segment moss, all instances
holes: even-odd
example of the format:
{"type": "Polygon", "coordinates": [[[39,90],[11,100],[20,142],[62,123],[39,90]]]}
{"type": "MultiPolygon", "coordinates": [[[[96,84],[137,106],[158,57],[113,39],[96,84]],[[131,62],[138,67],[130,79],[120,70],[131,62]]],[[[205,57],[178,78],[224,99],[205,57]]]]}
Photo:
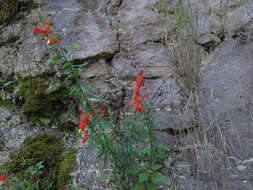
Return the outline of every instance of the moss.
{"type": "Polygon", "coordinates": [[[66,90],[64,87],[60,86],[54,91],[49,93],[45,91],[50,87],[48,86],[52,83],[52,79],[44,77],[26,77],[28,78],[24,78],[18,79],[18,88],[20,92],[20,94],[24,99],[24,104],[22,107],[23,114],[30,117],[41,118],[51,118],[58,114],[62,111],[63,107],[62,99],[67,96],[66,95],[66,90]]]}
{"type": "Polygon", "coordinates": [[[77,153],[76,149],[71,149],[71,150],[63,154],[62,155],[62,160],[59,165],[59,168],[57,178],[57,186],[56,186],[58,190],[64,189],[62,188],[66,185],[67,185],[71,178],[70,173],[73,170],[76,158],[76,153],[77,153]]]}
{"type": "Polygon", "coordinates": [[[18,8],[18,0],[0,0],[1,7],[0,10],[0,24],[2,24],[9,21],[14,15],[18,8]]]}
{"type": "Polygon", "coordinates": [[[12,19],[13,19],[16,14],[20,11],[26,10],[29,9],[38,7],[37,3],[34,3],[33,0],[0,0],[0,5],[1,3],[0,10],[0,25],[6,23],[7,23],[12,19]]]}
{"type": "Polygon", "coordinates": [[[67,132],[73,132],[75,131],[77,126],[76,123],[69,121],[63,122],[59,120],[61,119],[56,120],[58,119],[55,119],[54,122],[59,130],[67,132]]]}
{"type": "Polygon", "coordinates": [[[23,175],[25,175],[25,171],[32,166],[35,166],[37,163],[42,161],[44,166],[41,173],[40,173],[33,178],[29,178],[28,180],[39,181],[39,189],[43,190],[50,186],[52,187],[49,189],[56,189],[56,185],[60,187],[59,180],[61,180],[62,185],[64,182],[63,180],[69,180],[69,173],[73,167],[73,165],[75,158],[75,150],[71,150],[65,154],[64,152],[65,148],[64,144],[62,140],[54,136],[50,135],[41,135],[34,137],[29,137],[25,140],[22,148],[21,148],[20,152],[16,154],[11,156],[11,161],[0,168],[3,170],[8,168],[8,172],[15,173],[17,178],[23,179],[28,177],[23,175]]]}
{"type": "Polygon", "coordinates": [[[11,100],[2,100],[0,97],[0,108],[3,108],[10,109],[16,106],[14,104],[11,100]]]}
{"type": "Polygon", "coordinates": [[[0,135],[0,151],[2,151],[5,145],[4,139],[3,138],[1,134],[0,135]]]}
{"type": "Polygon", "coordinates": [[[10,44],[13,44],[20,39],[20,36],[18,35],[12,34],[6,38],[0,37],[0,47],[3,46],[10,44]]]}

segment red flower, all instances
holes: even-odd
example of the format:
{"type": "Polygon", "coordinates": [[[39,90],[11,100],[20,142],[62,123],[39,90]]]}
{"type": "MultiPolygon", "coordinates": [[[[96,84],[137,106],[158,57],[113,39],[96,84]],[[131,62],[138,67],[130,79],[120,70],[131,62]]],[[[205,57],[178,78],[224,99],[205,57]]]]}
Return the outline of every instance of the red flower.
{"type": "Polygon", "coordinates": [[[32,30],[36,33],[39,34],[48,34],[52,33],[52,30],[48,29],[49,28],[44,29],[42,28],[36,27],[32,30]]]}
{"type": "Polygon", "coordinates": [[[82,139],[82,143],[85,143],[88,139],[89,131],[87,130],[85,130],[83,134],[84,134],[83,138],[82,139]]]}
{"type": "Polygon", "coordinates": [[[141,87],[145,86],[144,85],[144,81],[143,83],[145,77],[145,73],[142,71],[138,73],[135,80],[137,84],[136,84],[137,86],[134,91],[133,103],[135,104],[135,109],[140,112],[143,112],[144,110],[144,106],[141,105],[142,102],[144,102],[145,97],[141,97],[140,95],[141,87]]]}
{"type": "Polygon", "coordinates": [[[7,177],[6,175],[0,175],[0,181],[4,181],[8,178],[7,177]]]}
{"type": "Polygon", "coordinates": [[[91,114],[87,115],[84,111],[81,110],[80,112],[81,114],[81,119],[79,123],[79,129],[82,131],[87,127],[88,123],[92,118],[91,119],[89,115],[91,114]]]}
{"type": "Polygon", "coordinates": [[[1,185],[6,181],[7,177],[6,175],[0,175],[0,185],[1,185]]]}
{"type": "Polygon", "coordinates": [[[144,107],[142,105],[138,104],[137,103],[135,107],[137,111],[142,112],[144,111],[144,107]]]}
{"type": "Polygon", "coordinates": [[[135,80],[137,83],[137,88],[140,88],[145,85],[144,84],[143,82],[145,77],[145,73],[142,71],[138,73],[135,80]]]}
{"type": "Polygon", "coordinates": [[[140,96],[140,88],[138,86],[135,90],[135,96],[140,96]]]}
{"type": "Polygon", "coordinates": [[[51,22],[45,21],[47,22],[42,22],[43,25],[48,29],[50,29],[54,27],[54,24],[51,22]]]}
{"type": "Polygon", "coordinates": [[[59,38],[48,38],[47,44],[50,45],[51,44],[55,44],[61,41],[63,39],[59,38]]]}
{"type": "Polygon", "coordinates": [[[87,142],[88,138],[89,137],[85,136],[82,138],[82,143],[83,143],[87,142]]]}

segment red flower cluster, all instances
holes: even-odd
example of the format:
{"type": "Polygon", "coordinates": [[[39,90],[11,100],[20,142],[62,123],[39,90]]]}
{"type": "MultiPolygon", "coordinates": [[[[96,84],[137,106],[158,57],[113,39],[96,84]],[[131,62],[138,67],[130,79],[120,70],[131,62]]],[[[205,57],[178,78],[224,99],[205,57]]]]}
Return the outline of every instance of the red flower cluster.
{"type": "Polygon", "coordinates": [[[144,107],[145,106],[141,105],[144,101],[144,97],[141,97],[140,95],[141,87],[145,86],[144,85],[144,81],[143,83],[145,77],[145,73],[142,71],[138,73],[135,80],[137,85],[137,86],[134,91],[135,93],[134,97],[133,98],[133,102],[135,105],[135,109],[140,112],[143,112],[144,111],[144,107]]]}
{"type": "Polygon", "coordinates": [[[38,27],[36,27],[32,30],[36,33],[39,34],[48,34],[52,33],[52,30],[46,28],[46,29],[38,27]]]}
{"type": "Polygon", "coordinates": [[[61,41],[63,39],[59,38],[48,38],[47,44],[50,45],[51,44],[55,44],[61,41]]]}
{"type": "MultiPolygon", "coordinates": [[[[52,22],[42,22],[42,23],[44,26],[44,28],[36,27],[32,30],[36,33],[39,34],[41,34],[48,35],[53,32],[52,29],[54,25],[52,22]]],[[[49,39],[48,37],[47,43],[48,45],[55,44],[61,41],[62,39],[59,37],[50,37],[49,39]]]]}
{"type": "Polygon", "coordinates": [[[81,118],[81,119],[79,123],[79,130],[81,133],[82,131],[84,135],[82,141],[84,144],[88,139],[88,133],[89,133],[87,129],[87,127],[90,120],[91,122],[92,118],[92,113],[88,114],[82,110],[80,110],[81,118]]]}
{"type": "Polygon", "coordinates": [[[5,175],[0,175],[0,185],[1,185],[7,180],[7,176],[5,175]]]}
{"type": "Polygon", "coordinates": [[[88,114],[82,110],[80,110],[81,118],[80,122],[79,123],[79,132],[83,132],[83,136],[82,141],[84,144],[88,139],[89,132],[87,128],[87,127],[89,123],[92,119],[94,114],[99,113],[98,117],[101,119],[102,118],[105,116],[105,111],[107,110],[101,109],[97,109],[99,110],[94,110],[92,111],[88,114]]]}

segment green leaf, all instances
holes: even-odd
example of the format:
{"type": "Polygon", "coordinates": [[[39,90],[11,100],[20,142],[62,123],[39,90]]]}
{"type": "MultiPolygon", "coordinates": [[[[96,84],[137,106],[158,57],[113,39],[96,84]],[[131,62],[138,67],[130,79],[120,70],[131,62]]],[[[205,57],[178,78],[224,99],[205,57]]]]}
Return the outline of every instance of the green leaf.
{"type": "Polygon", "coordinates": [[[155,184],[149,183],[147,184],[148,190],[158,190],[157,186],[155,184]]]}
{"type": "Polygon", "coordinates": [[[75,68],[82,68],[90,64],[92,62],[90,61],[86,61],[85,63],[77,65],[74,65],[75,68]]]}
{"type": "Polygon", "coordinates": [[[70,87],[69,90],[69,95],[73,95],[80,90],[79,89],[77,86],[74,85],[70,87]]]}
{"type": "Polygon", "coordinates": [[[132,174],[138,174],[140,172],[140,168],[136,167],[132,167],[127,169],[127,173],[132,174]]]}
{"type": "Polygon", "coordinates": [[[72,78],[76,77],[75,76],[71,74],[72,75],[67,76],[63,82],[64,85],[68,80],[70,80],[72,78]]]}
{"type": "Polygon", "coordinates": [[[75,44],[74,42],[72,46],[75,50],[79,51],[81,50],[81,48],[80,43],[75,42],[75,44]]]}
{"type": "Polygon", "coordinates": [[[143,183],[139,183],[135,185],[129,190],[145,190],[145,184],[143,183]]]}
{"type": "Polygon", "coordinates": [[[139,182],[143,182],[148,181],[148,175],[145,173],[140,173],[139,176],[139,182]]]}
{"type": "Polygon", "coordinates": [[[62,69],[66,69],[72,66],[69,62],[67,62],[61,66],[62,69]]]}
{"type": "Polygon", "coordinates": [[[4,83],[3,87],[7,87],[16,82],[15,80],[13,81],[11,81],[4,83]]]}
{"type": "Polygon", "coordinates": [[[105,128],[112,128],[114,125],[114,123],[110,121],[101,121],[99,122],[102,127],[105,128]]]}
{"type": "Polygon", "coordinates": [[[160,150],[167,151],[168,149],[168,147],[167,146],[163,144],[159,144],[158,146],[160,150]]]}
{"type": "Polygon", "coordinates": [[[50,58],[47,63],[47,64],[52,65],[57,64],[57,60],[58,61],[63,57],[61,56],[55,56],[51,58],[50,58]]]}
{"type": "Polygon", "coordinates": [[[84,90],[91,91],[91,88],[88,84],[81,80],[77,80],[78,83],[84,90]]]}
{"type": "Polygon", "coordinates": [[[111,173],[106,174],[102,175],[99,179],[100,181],[104,181],[109,179],[114,175],[111,173]]]}
{"type": "Polygon", "coordinates": [[[155,183],[160,183],[158,182],[166,183],[167,181],[166,177],[161,173],[159,172],[155,172],[152,176],[152,182],[155,183]]]}
{"type": "Polygon", "coordinates": [[[99,97],[91,93],[87,92],[86,91],[86,96],[87,96],[90,102],[94,104],[94,103],[98,103],[105,102],[105,99],[99,97]]]}
{"type": "Polygon", "coordinates": [[[153,165],[151,167],[152,170],[158,170],[164,166],[157,164],[153,165]]]}

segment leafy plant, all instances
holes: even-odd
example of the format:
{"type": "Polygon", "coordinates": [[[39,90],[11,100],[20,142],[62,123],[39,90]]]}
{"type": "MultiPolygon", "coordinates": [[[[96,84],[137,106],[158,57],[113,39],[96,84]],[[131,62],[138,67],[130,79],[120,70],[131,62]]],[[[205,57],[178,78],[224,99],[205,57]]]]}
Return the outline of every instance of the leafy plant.
{"type": "MultiPolygon", "coordinates": [[[[49,51],[53,56],[47,63],[63,73],[66,77],[63,83],[69,88],[69,94],[76,102],[80,110],[81,118],[79,127],[82,134],[83,132],[83,142],[90,140],[96,148],[99,154],[99,157],[103,158],[105,162],[109,161],[113,171],[100,179],[109,179],[114,183],[117,188],[125,190],[153,190],[158,189],[158,184],[167,184],[167,179],[163,174],[163,162],[167,157],[167,147],[158,144],[155,135],[155,123],[152,114],[150,105],[146,103],[144,96],[141,96],[141,89],[144,85],[145,76],[144,72],[140,72],[135,79],[136,83],[135,94],[133,98],[133,103],[134,107],[129,107],[119,114],[124,119],[119,120],[113,117],[109,108],[106,110],[101,110],[98,103],[105,102],[104,99],[94,94],[91,87],[82,79],[83,71],[87,65],[91,63],[87,61],[83,63],[73,63],[72,57],[66,49],[62,47],[59,40],[57,44],[49,45],[49,51]]],[[[76,44],[76,48],[81,47],[76,44]]]]}
{"type": "MultiPolygon", "coordinates": [[[[39,175],[43,172],[41,170],[44,168],[43,161],[39,161],[41,162],[37,162],[34,166],[30,166],[24,173],[24,175],[20,178],[15,179],[15,180],[12,187],[13,187],[13,190],[39,190],[39,181],[37,180],[34,181],[35,176],[39,175]]],[[[50,189],[48,186],[48,190],[50,189]]],[[[25,159],[24,162],[26,162],[25,159]]]]}

